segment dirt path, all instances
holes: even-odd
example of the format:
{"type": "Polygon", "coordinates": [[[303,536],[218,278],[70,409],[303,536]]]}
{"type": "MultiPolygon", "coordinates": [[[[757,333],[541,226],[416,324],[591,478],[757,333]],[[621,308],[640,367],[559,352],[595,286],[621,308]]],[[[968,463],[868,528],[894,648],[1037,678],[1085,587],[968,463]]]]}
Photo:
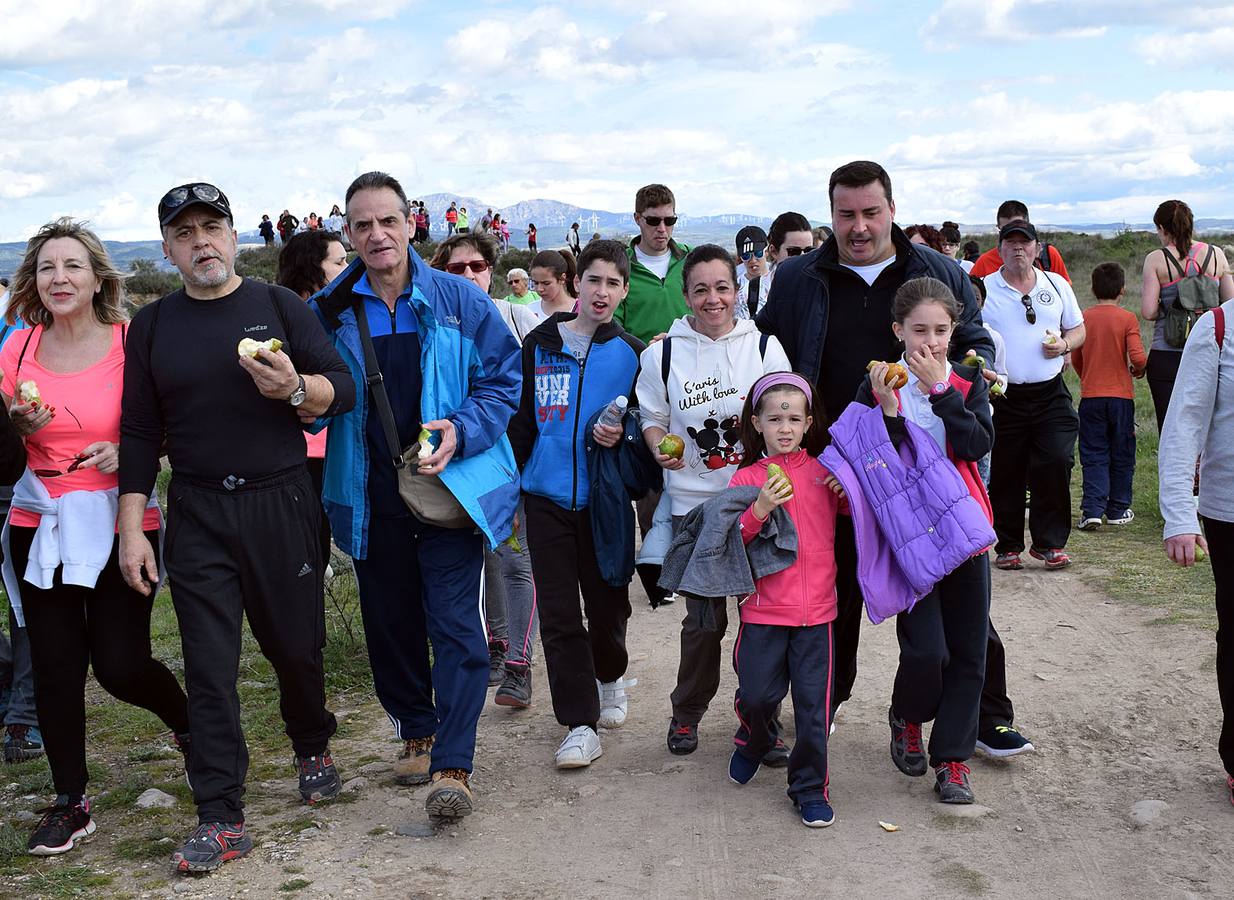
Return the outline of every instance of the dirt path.
{"type": "MultiPolygon", "coordinates": [[[[345,779],[359,774],[349,762],[376,755],[354,802],[308,811],[292,805],[293,781],[254,784],[248,799],[258,849],[210,878],[167,882],[118,876],[116,885],[141,896],[291,896],[296,885],[312,897],[859,897],[896,894],[917,897],[1174,897],[1234,895],[1234,810],[1224,798],[1215,742],[1218,719],[1212,634],[1199,629],[1152,625],[1153,612],[1110,602],[1074,573],[995,573],[995,618],[1006,643],[1018,720],[1039,751],[1007,762],[975,761],[972,772],[979,807],[950,809],[935,802],[930,778],[908,779],[888,760],[886,710],[896,655],[894,626],[865,627],[856,695],[843,709],[831,746],[831,783],[838,822],[827,830],[805,829],[791,812],[781,771],[762,770],[747,788],[734,786],[725,775],[733,721],[728,702],[736,678],[726,666],[720,696],[703,722],[700,749],[689,758],[672,757],[663,745],[677,660],[679,605],[652,612],[639,596],[630,626],[632,697],[627,727],[602,734],[604,756],[588,770],[559,774],[550,763],[563,731],[552,718],[542,664],[535,673],[536,704],[517,714],[488,704],[481,721],[476,776],[478,811],[462,825],[425,836],[396,835],[397,826],[424,824],[423,789],[398,788],[390,781],[385,720],[374,704],[354,712],[351,733],[366,736],[334,745],[345,779]],[[1146,799],[1168,804],[1144,827],[1132,826],[1132,805],[1146,799]],[[899,833],[883,833],[878,820],[900,824],[899,833]]],[[[102,849],[96,842],[72,862],[90,865],[102,849]]]]}

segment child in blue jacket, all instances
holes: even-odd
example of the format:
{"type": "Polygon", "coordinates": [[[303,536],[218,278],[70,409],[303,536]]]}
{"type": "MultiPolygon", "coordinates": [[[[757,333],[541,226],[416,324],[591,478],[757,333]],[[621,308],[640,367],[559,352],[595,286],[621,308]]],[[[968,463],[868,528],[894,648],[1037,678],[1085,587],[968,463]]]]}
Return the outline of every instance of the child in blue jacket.
{"type": "MultiPolygon", "coordinates": [[[[613,313],[629,291],[629,261],[621,243],[595,240],[580,253],[575,281],[579,293],[578,312],[556,313],[528,335],[523,346],[523,391],[519,411],[510,423],[509,436],[522,473],[527,537],[540,612],[542,640],[555,716],[569,731],[554,756],[557,768],[584,768],[602,754],[597,727],[619,728],[626,716],[626,687],[635,682],[623,679],[628,662],[624,633],[631,611],[627,585],[615,588],[601,579],[588,509],[590,482],[585,429],[589,419],[618,397],[633,398],[643,344],[612,321],[613,313]],[[581,587],[583,610],[577,602],[581,587]]],[[[592,437],[600,447],[614,447],[623,429],[596,424],[592,437]]]]}

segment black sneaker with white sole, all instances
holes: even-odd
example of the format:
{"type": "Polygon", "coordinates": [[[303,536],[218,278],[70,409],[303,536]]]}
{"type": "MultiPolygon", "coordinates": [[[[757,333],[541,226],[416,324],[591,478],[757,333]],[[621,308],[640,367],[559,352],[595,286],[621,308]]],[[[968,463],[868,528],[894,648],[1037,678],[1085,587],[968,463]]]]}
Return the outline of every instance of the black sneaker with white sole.
{"type": "Polygon", "coordinates": [[[341,789],[341,781],[328,750],[319,756],[295,757],[295,764],[299,779],[299,792],[304,802],[311,805],[328,800],[338,795],[341,789]]]}
{"type": "Polygon", "coordinates": [[[61,794],[54,805],[38,811],[42,817],[28,840],[27,848],[30,855],[47,856],[63,854],[73,849],[76,842],[93,834],[97,828],[91,817],[89,803],[85,798],[74,799],[61,794]]]}
{"type": "Polygon", "coordinates": [[[1012,726],[1000,724],[992,727],[980,729],[976,743],[976,748],[991,757],[1000,758],[1010,757],[1035,750],[1034,745],[1012,726]]]}

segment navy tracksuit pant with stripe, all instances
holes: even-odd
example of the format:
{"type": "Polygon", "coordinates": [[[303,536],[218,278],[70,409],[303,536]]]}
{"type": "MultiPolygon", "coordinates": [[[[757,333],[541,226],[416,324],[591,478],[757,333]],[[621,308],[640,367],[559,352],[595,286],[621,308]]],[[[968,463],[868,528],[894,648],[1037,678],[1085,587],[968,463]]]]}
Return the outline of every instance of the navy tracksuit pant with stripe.
{"type": "Polygon", "coordinates": [[[480,595],[484,537],[472,529],[446,529],[424,524],[410,515],[370,519],[367,559],[353,560],[376,695],[395,726],[398,738],[406,740],[436,735],[431,762],[431,772],[452,767],[472,771],[477,727],[488,687],[489,655],[480,595]]]}
{"type": "Polygon", "coordinates": [[[734,645],[733,660],[739,681],[739,713],[746,716],[743,730],[748,736],[744,747],[739,745],[737,751],[750,760],[761,760],[772,746],[773,734],[770,727],[780,703],[791,689],[796,737],[788,762],[788,794],[797,804],[828,797],[827,745],[830,726],[830,697],[832,685],[833,624],[829,623],[811,626],[766,625],[742,622],[734,645]]]}

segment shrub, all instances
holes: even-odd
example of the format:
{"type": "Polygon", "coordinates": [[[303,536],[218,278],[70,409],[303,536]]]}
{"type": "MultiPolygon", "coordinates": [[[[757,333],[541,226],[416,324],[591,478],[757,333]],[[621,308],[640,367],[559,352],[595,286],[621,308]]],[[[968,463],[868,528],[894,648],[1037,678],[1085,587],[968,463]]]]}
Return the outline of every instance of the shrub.
{"type": "Polygon", "coordinates": [[[133,274],[127,277],[125,284],[126,292],[131,295],[162,296],[182,287],[182,281],[178,272],[160,270],[152,259],[136,259],[130,265],[130,269],[133,274]]]}

